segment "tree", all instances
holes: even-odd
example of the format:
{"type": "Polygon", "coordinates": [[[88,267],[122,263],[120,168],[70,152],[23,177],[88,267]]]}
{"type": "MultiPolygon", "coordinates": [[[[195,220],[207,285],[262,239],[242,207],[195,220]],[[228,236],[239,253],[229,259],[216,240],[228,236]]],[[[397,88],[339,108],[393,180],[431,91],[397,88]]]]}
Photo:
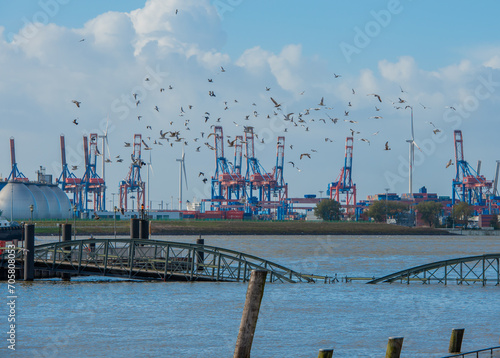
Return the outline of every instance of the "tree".
{"type": "Polygon", "coordinates": [[[472,215],[474,210],[472,206],[465,202],[459,202],[452,207],[452,214],[453,220],[457,223],[462,223],[466,228],[467,226],[468,220],[472,215]]]}
{"type": "Polygon", "coordinates": [[[326,221],[339,220],[341,215],[341,204],[335,200],[329,199],[322,199],[317,205],[314,209],[314,214],[318,217],[326,221]]]}
{"type": "Polygon", "coordinates": [[[407,212],[408,210],[407,204],[401,203],[402,202],[378,200],[372,203],[368,208],[367,213],[368,217],[372,218],[378,222],[384,222],[386,219],[386,217],[392,217],[397,216],[402,213],[407,212]]]}
{"type": "Polygon", "coordinates": [[[424,201],[416,204],[416,209],[420,215],[423,220],[428,223],[430,227],[435,226],[438,222],[439,215],[442,209],[442,204],[437,202],[431,201],[424,201]]]}

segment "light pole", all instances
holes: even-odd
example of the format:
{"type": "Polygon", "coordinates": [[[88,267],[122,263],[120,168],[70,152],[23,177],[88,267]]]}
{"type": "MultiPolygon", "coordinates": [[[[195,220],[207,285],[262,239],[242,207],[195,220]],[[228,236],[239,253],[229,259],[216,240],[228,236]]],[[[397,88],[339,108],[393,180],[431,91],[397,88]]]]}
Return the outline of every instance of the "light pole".
{"type": "Polygon", "coordinates": [[[135,196],[132,196],[130,197],[132,201],[132,214],[134,211],[134,202],[135,196]]]}
{"type": "Polygon", "coordinates": [[[320,200],[322,197],[322,193],[325,191],[321,190],[319,191],[320,195],[320,200]]]}
{"type": "Polygon", "coordinates": [[[30,206],[30,213],[31,217],[30,219],[30,223],[33,223],[33,212],[34,208],[32,203],[30,206]]]}

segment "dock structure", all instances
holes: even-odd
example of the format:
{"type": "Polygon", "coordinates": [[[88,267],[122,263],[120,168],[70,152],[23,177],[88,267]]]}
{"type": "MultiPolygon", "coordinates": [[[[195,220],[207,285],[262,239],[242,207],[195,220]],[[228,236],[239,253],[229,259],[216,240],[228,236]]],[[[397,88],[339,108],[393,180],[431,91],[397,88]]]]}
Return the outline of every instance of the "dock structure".
{"type": "Polygon", "coordinates": [[[444,260],[436,262],[418,266],[400,271],[369,281],[368,284],[401,282],[402,283],[418,282],[423,284],[438,283],[444,284],[453,283],[464,285],[479,283],[483,285],[489,284],[500,285],[500,253],[489,254],[444,260]]]}
{"type": "MultiPolygon", "coordinates": [[[[34,262],[35,278],[61,277],[62,273],[72,276],[106,276],[145,280],[178,281],[202,281],[247,282],[250,278],[251,270],[264,270],[268,272],[267,282],[286,282],[290,283],[307,282],[315,282],[317,278],[324,280],[323,276],[304,275],[273,262],[240,252],[201,244],[194,244],[142,239],[93,239],[50,243],[36,246],[34,251],[34,262]]],[[[17,263],[21,268],[22,256],[20,250],[15,258],[17,263]]],[[[1,267],[7,267],[7,259],[2,257],[1,262],[1,267]]]]}

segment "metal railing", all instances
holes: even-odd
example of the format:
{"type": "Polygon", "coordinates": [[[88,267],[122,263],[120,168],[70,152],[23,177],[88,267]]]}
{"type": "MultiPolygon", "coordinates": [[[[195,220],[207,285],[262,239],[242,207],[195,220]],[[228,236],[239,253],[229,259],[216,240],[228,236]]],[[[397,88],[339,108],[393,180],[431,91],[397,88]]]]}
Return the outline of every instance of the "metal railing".
{"type": "Polygon", "coordinates": [[[482,357],[486,358],[487,357],[491,358],[494,357],[500,357],[500,346],[495,346],[497,347],[492,347],[463,353],[455,354],[443,357],[441,358],[447,358],[458,357],[467,358],[478,357],[476,358],[482,357]]]}

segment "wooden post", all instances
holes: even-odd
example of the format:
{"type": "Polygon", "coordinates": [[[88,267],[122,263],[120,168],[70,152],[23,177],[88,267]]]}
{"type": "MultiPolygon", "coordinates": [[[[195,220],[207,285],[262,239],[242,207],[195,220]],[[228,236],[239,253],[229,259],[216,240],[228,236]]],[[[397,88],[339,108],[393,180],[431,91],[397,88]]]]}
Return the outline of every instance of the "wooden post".
{"type": "MultiPolygon", "coordinates": [[[[62,242],[71,241],[71,237],[72,225],[70,224],[62,224],[62,242]]],[[[60,278],[64,281],[70,281],[71,279],[71,274],[67,273],[62,273],[60,278]]],[[[64,252],[63,257],[67,255],[68,255],[67,251],[71,251],[71,246],[64,246],[63,248],[64,252]]],[[[69,254],[70,256],[70,262],[71,260],[71,254],[69,254]]]]}
{"type": "MultiPolygon", "coordinates": [[[[196,262],[198,266],[197,265],[197,270],[202,270],[204,269],[203,265],[204,261],[204,252],[200,251],[197,251],[196,256],[196,262]]],[[[196,240],[196,244],[199,245],[203,246],[204,244],[204,239],[201,238],[201,235],[198,236],[200,237],[196,240]]]]}
{"type": "Polygon", "coordinates": [[[247,290],[245,304],[240,325],[239,332],[233,358],[249,358],[255,330],[256,328],[261,301],[263,296],[267,273],[265,270],[252,270],[247,290]]]}
{"type": "Polygon", "coordinates": [[[334,350],[332,349],[320,349],[319,351],[318,358],[332,358],[334,350]]]}
{"type": "Polygon", "coordinates": [[[402,349],[403,341],[404,337],[389,337],[386,353],[386,358],[399,358],[402,349]]]}
{"type": "Polygon", "coordinates": [[[464,329],[460,329],[452,329],[452,332],[449,345],[449,353],[460,353],[461,351],[461,347],[464,333],[464,329]]]}
{"type": "Polygon", "coordinates": [[[24,281],[34,281],[34,240],[35,228],[34,224],[25,224],[24,229],[25,252],[24,255],[24,281]]]}

